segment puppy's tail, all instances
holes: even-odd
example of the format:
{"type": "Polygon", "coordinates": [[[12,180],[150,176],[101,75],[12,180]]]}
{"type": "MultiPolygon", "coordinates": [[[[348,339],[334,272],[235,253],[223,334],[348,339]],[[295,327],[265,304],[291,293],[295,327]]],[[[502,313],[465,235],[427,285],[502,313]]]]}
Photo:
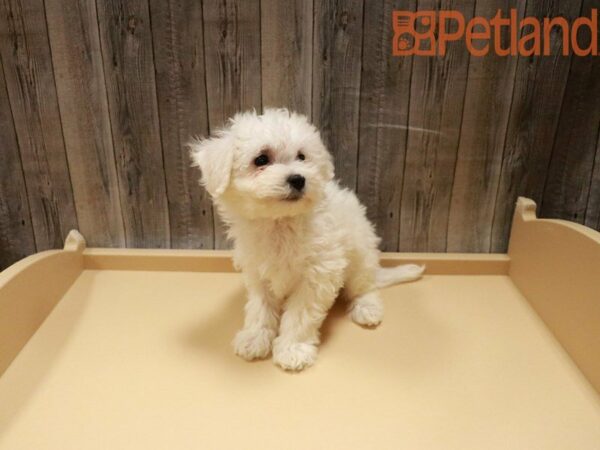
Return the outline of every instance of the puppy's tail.
{"type": "Polygon", "coordinates": [[[416,280],[420,278],[425,270],[425,266],[421,266],[413,264],[407,264],[389,268],[378,268],[376,275],[376,284],[378,288],[382,288],[404,282],[416,280]]]}

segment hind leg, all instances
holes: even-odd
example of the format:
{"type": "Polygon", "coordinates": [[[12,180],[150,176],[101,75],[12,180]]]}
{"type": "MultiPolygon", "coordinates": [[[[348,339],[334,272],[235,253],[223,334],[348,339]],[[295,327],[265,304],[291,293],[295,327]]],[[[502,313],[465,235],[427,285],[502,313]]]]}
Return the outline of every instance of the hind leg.
{"type": "Polygon", "coordinates": [[[345,285],[345,293],[347,298],[350,302],[350,314],[353,321],[362,326],[373,327],[378,325],[383,320],[383,304],[375,283],[375,272],[378,266],[378,260],[370,260],[355,261],[349,269],[345,285]]]}
{"type": "Polygon", "coordinates": [[[353,321],[359,325],[367,327],[374,327],[380,324],[383,318],[383,304],[379,294],[377,291],[371,291],[360,296],[354,299],[351,306],[351,317],[353,321]]]}

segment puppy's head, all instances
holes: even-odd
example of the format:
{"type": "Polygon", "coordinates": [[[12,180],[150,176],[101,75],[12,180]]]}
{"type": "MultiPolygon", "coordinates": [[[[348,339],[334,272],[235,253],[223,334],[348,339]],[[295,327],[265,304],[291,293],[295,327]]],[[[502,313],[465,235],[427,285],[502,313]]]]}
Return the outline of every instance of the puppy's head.
{"type": "Polygon", "coordinates": [[[237,114],[226,127],[207,139],[195,141],[191,144],[193,163],[201,168],[202,176],[201,181],[214,200],[226,209],[248,218],[276,218],[298,215],[310,211],[322,196],[326,183],[334,177],[332,159],[322,142],[318,131],[304,116],[289,112],[284,109],[268,109],[261,115],[251,112],[237,114]]]}

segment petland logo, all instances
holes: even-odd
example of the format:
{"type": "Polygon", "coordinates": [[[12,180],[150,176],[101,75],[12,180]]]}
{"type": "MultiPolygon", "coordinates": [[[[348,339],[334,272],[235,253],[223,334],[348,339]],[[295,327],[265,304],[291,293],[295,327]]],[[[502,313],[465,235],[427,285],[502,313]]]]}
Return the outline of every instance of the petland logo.
{"type": "Polygon", "coordinates": [[[562,54],[566,56],[571,52],[579,56],[598,55],[598,9],[591,9],[591,17],[579,17],[570,24],[564,17],[547,18],[526,17],[519,21],[517,10],[511,9],[508,17],[504,17],[500,9],[493,18],[476,17],[466,22],[463,14],[457,11],[393,11],[393,56],[421,55],[426,56],[445,56],[448,43],[464,38],[468,51],[475,56],[486,56],[491,50],[499,56],[520,55],[525,56],[542,55],[546,56],[551,54],[551,34],[558,30],[562,37],[562,54]],[[592,38],[587,42],[579,42],[580,36],[586,30],[592,38]],[[510,43],[502,43],[502,32],[509,32],[510,43]]]}

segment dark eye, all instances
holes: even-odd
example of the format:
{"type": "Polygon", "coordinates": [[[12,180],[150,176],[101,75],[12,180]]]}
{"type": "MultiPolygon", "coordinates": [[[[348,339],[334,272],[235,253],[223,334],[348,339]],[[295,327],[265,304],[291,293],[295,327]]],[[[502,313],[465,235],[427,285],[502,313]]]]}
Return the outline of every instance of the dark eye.
{"type": "Polygon", "coordinates": [[[305,159],[305,155],[301,152],[299,152],[297,156],[297,160],[298,158],[299,160],[304,161],[305,159]]]}
{"type": "Polygon", "coordinates": [[[269,164],[270,160],[269,161],[269,156],[265,154],[262,154],[260,155],[254,159],[254,163],[257,167],[264,166],[268,164],[269,164]]]}

